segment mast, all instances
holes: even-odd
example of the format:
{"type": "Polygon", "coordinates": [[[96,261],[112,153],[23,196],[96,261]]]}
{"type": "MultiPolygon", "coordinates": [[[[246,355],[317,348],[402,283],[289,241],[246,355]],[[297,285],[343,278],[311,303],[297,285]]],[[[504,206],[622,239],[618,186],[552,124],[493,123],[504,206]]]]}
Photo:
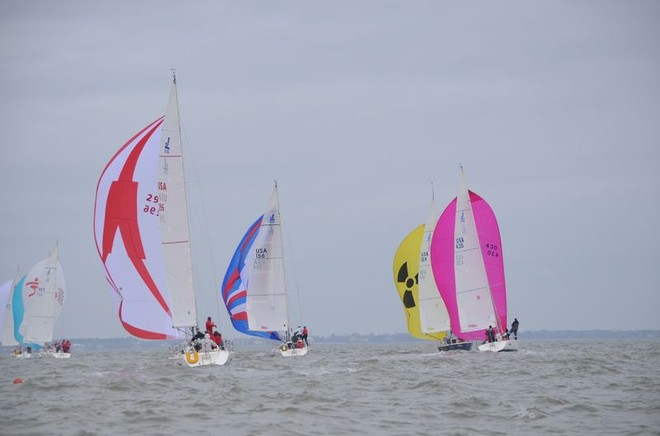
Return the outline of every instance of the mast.
{"type": "Polygon", "coordinates": [[[281,245],[282,267],[283,291],[285,295],[286,315],[286,327],[285,338],[288,336],[290,327],[290,316],[288,308],[288,300],[287,302],[288,295],[286,287],[286,270],[284,260],[284,245],[282,237],[282,228],[281,215],[279,203],[279,197],[277,181],[278,180],[274,179],[274,185],[275,195],[277,199],[277,222],[280,228],[280,241],[281,245]]]}

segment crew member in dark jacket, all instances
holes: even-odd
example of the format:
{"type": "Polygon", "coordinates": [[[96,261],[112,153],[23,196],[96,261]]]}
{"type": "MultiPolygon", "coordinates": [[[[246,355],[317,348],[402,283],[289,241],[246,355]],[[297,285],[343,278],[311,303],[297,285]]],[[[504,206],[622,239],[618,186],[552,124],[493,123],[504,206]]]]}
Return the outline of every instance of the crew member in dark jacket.
{"type": "Polygon", "coordinates": [[[519,325],[519,322],[516,317],[512,323],[510,331],[510,334],[513,334],[515,339],[517,340],[517,333],[519,325]]]}

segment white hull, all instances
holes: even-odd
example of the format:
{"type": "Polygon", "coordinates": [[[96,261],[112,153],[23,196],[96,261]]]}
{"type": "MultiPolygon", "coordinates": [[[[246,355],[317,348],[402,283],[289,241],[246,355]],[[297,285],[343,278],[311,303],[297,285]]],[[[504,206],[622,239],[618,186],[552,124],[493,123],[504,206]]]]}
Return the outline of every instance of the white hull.
{"type": "Polygon", "coordinates": [[[71,357],[71,353],[59,352],[54,352],[56,353],[52,353],[52,355],[54,358],[61,359],[67,359],[71,357]]]}
{"type": "Polygon", "coordinates": [[[284,344],[281,345],[281,346],[277,348],[280,354],[284,357],[303,356],[307,354],[308,350],[308,346],[304,346],[301,348],[289,348],[284,344]]]}
{"type": "Polygon", "coordinates": [[[51,356],[55,358],[62,359],[67,359],[71,357],[71,353],[67,352],[66,353],[62,351],[41,351],[38,353],[39,357],[46,356],[51,356]]]}
{"type": "Polygon", "coordinates": [[[200,351],[199,352],[191,350],[181,355],[181,357],[187,365],[189,367],[193,367],[213,365],[224,365],[230,361],[233,356],[233,351],[223,350],[212,350],[208,352],[200,351]]]}
{"type": "Polygon", "coordinates": [[[16,359],[27,359],[32,357],[32,354],[23,352],[24,353],[15,354],[17,353],[11,353],[11,355],[15,356],[16,359]]]}
{"type": "Polygon", "coordinates": [[[493,352],[514,351],[518,351],[519,348],[517,340],[501,340],[494,342],[487,342],[482,344],[477,347],[480,352],[493,352]]]}

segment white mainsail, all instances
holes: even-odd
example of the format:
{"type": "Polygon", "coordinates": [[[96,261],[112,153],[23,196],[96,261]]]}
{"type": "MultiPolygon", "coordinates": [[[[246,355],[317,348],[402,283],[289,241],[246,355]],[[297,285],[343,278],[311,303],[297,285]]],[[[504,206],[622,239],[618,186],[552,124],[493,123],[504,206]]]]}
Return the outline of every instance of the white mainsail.
{"type": "Polygon", "coordinates": [[[420,253],[420,257],[418,277],[419,301],[419,310],[420,316],[421,332],[427,334],[432,333],[445,332],[450,329],[450,320],[449,315],[443,300],[438,290],[431,263],[431,252],[430,247],[433,236],[433,232],[437,223],[437,214],[435,206],[435,200],[432,199],[429,215],[426,223],[420,253]]]}
{"type": "Polygon", "coordinates": [[[66,288],[61,265],[58,259],[58,249],[57,244],[48,258],[36,264],[29,272],[22,290],[25,304],[25,315],[21,330],[25,343],[42,344],[53,340],[53,332],[55,323],[59,316],[64,302],[66,288]]]}
{"type": "Polygon", "coordinates": [[[491,293],[481,250],[472,207],[464,178],[463,172],[461,167],[456,207],[456,218],[454,232],[455,249],[454,254],[454,263],[456,286],[456,295],[461,331],[466,332],[485,329],[490,325],[497,325],[491,293]]]}
{"type": "Polygon", "coordinates": [[[176,327],[190,327],[197,326],[197,319],[190,240],[183,160],[176,81],[174,79],[161,132],[157,188],[159,197],[158,201],[161,239],[167,284],[171,300],[172,323],[176,327]]]}
{"type": "Polygon", "coordinates": [[[280,331],[288,328],[288,318],[282,238],[277,184],[275,184],[268,206],[263,216],[259,232],[246,260],[246,267],[250,268],[247,299],[247,312],[249,329],[256,331],[280,331]]]}

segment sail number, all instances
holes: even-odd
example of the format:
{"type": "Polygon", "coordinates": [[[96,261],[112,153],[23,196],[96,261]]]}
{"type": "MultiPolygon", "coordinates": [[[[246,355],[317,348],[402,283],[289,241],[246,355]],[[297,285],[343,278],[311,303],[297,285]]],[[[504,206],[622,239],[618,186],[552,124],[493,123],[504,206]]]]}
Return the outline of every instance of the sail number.
{"type": "Polygon", "coordinates": [[[499,247],[497,245],[489,243],[486,243],[485,246],[487,250],[486,253],[488,256],[499,257],[499,250],[498,252],[499,247]]]}
{"type": "Polygon", "coordinates": [[[456,238],[456,245],[455,247],[456,249],[460,249],[464,248],[464,238],[462,237],[458,237],[460,238],[456,238]]]}
{"type": "Polygon", "coordinates": [[[164,205],[161,203],[159,203],[159,199],[158,195],[148,194],[145,200],[147,204],[145,204],[143,208],[143,212],[152,215],[158,216],[160,211],[161,213],[164,209],[164,205]],[[155,205],[152,204],[157,204],[155,205]]]}
{"type": "Polygon", "coordinates": [[[429,258],[428,251],[422,251],[420,257],[420,262],[428,262],[429,260],[429,258]]]}

